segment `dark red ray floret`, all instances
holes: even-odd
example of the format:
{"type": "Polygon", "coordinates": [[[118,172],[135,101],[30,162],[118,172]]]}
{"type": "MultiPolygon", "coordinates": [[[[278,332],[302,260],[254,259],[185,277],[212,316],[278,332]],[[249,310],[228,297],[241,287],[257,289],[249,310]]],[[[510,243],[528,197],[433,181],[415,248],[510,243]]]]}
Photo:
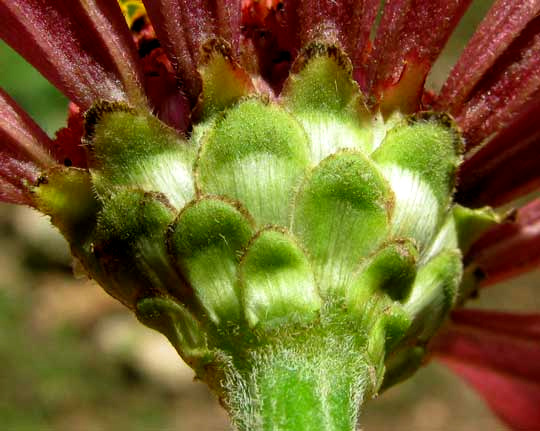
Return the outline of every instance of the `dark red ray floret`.
{"type": "Polygon", "coordinates": [[[10,154],[19,159],[33,162],[37,165],[44,166],[55,162],[50,154],[51,140],[47,135],[30,117],[4,90],[0,88],[0,135],[2,144],[0,147],[1,153],[10,154]]]}
{"type": "Polygon", "coordinates": [[[258,73],[278,95],[289,73],[290,67],[298,52],[300,43],[297,32],[296,15],[290,10],[286,13],[283,1],[273,0],[257,1],[243,0],[242,5],[242,45],[243,53],[241,61],[245,68],[251,72],[258,73]]]}
{"type": "Polygon", "coordinates": [[[98,99],[128,101],[137,107],[145,105],[141,82],[141,73],[138,63],[136,50],[117,2],[108,0],[61,0],[52,2],[45,0],[11,0],[0,2],[0,14],[2,21],[0,28],[0,37],[15,49],[76,104],[86,110],[98,99]]]}
{"type": "Polygon", "coordinates": [[[464,309],[454,311],[449,325],[435,337],[431,344],[434,355],[472,385],[484,398],[495,413],[514,430],[529,430],[540,429],[540,352],[540,314],[517,314],[464,309]]]}
{"type": "Polygon", "coordinates": [[[369,45],[369,36],[380,5],[379,0],[335,0],[313,1],[287,0],[283,1],[269,0],[262,2],[244,1],[243,6],[242,25],[244,37],[253,44],[258,60],[258,72],[268,81],[275,91],[279,92],[293,62],[301,48],[313,40],[325,41],[329,43],[338,43],[350,57],[355,67],[360,65],[365,51],[369,45]]]}
{"type": "Polygon", "coordinates": [[[363,78],[359,78],[360,83],[364,82],[364,91],[381,103],[384,111],[399,109],[405,112],[412,112],[417,109],[422,96],[425,79],[433,63],[440,53],[458,22],[470,4],[471,0],[448,1],[444,0],[425,1],[421,0],[389,0],[384,7],[383,14],[373,44],[373,50],[365,60],[366,64],[363,78]]]}
{"type": "Polygon", "coordinates": [[[524,106],[533,100],[540,90],[540,15],[530,21],[521,33],[483,76],[470,93],[469,98],[452,111],[456,119],[463,130],[467,148],[471,148],[478,145],[491,135],[507,125],[519,115],[524,106]]]}
{"type": "Polygon", "coordinates": [[[532,97],[532,101],[521,108],[521,113],[475,153],[466,159],[460,167],[460,179],[456,197],[457,201],[465,205],[476,207],[487,205],[496,206],[502,205],[537,189],[540,185],[540,159],[539,155],[540,141],[540,90],[532,97]]]}
{"type": "Polygon", "coordinates": [[[55,155],[58,162],[62,163],[66,166],[71,166],[83,168],[87,168],[87,162],[85,150],[80,143],[84,133],[84,120],[83,113],[77,105],[70,103],[68,113],[67,127],[62,128],[56,132],[56,136],[54,140],[51,144],[51,148],[55,155]]]}
{"type": "Polygon", "coordinates": [[[283,8],[286,15],[296,23],[297,42],[300,44],[298,48],[306,45],[313,40],[323,40],[339,42],[354,62],[360,58],[368,42],[371,30],[381,2],[373,0],[289,0],[283,2],[283,8]]]}
{"type": "Polygon", "coordinates": [[[528,24],[540,11],[540,0],[497,0],[481,23],[452,70],[440,93],[437,104],[438,109],[447,110],[455,114],[463,103],[471,98],[471,93],[483,76],[495,63],[500,55],[502,55],[528,24]]]}
{"type": "MultiPolygon", "coordinates": [[[[0,177],[0,202],[4,202],[22,205],[32,205],[32,201],[30,195],[23,189],[18,186],[13,185],[9,180],[0,177]]],[[[0,165],[1,163],[3,166],[2,155],[0,155],[0,165]]]]}
{"type": "Polygon", "coordinates": [[[145,84],[146,94],[148,98],[152,103],[154,114],[157,116],[165,123],[184,133],[189,129],[190,123],[190,115],[191,111],[189,101],[180,88],[180,84],[173,68],[163,49],[160,46],[141,59],[142,64],[145,77],[145,84]]]}
{"type": "Polygon", "coordinates": [[[476,265],[487,276],[481,286],[487,286],[518,275],[535,268],[540,264],[540,199],[536,199],[517,211],[511,220],[496,226],[486,233],[474,244],[466,257],[466,262],[476,265]]]}
{"type": "Polygon", "coordinates": [[[201,89],[201,84],[197,69],[199,61],[201,46],[211,39],[219,37],[230,42],[233,54],[238,55],[240,34],[241,0],[144,0],[145,6],[158,37],[164,49],[175,68],[183,84],[184,89],[192,104],[195,104],[201,89]]]}
{"type": "Polygon", "coordinates": [[[52,142],[43,130],[0,88],[0,183],[1,187],[0,200],[14,203],[29,204],[31,200],[27,185],[36,181],[42,169],[55,165],[54,156],[50,153],[52,146],[52,142]]]}
{"type": "Polygon", "coordinates": [[[156,36],[154,29],[147,17],[143,15],[133,22],[131,29],[140,59],[144,77],[146,95],[152,107],[154,113],[164,122],[180,131],[185,133],[190,125],[190,109],[189,102],[181,89],[181,84],[170,61],[156,36]]]}

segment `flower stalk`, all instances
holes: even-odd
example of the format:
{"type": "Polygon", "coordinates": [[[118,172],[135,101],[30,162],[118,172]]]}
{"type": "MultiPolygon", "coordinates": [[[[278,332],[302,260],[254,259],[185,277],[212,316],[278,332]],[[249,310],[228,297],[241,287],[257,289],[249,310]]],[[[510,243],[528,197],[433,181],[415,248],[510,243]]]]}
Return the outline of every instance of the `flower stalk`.
{"type": "Polygon", "coordinates": [[[374,393],[376,382],[376,370],[367,357],[356,352],[363,350],[356,344],[361,342],[360,337],[345,337],[334,332],[335,327],[330,325],[325,332],[320,327],[300,336],[292,335],[286,336],[278,343],[250,352],[246,357],[246,366],[236,369],[232,366],[226,373],[226,405],[233,421],[240,431],[255,430],[285,430],[306,431],[310,430],[353,431],[356,427],[362,402],[374,393]]]}

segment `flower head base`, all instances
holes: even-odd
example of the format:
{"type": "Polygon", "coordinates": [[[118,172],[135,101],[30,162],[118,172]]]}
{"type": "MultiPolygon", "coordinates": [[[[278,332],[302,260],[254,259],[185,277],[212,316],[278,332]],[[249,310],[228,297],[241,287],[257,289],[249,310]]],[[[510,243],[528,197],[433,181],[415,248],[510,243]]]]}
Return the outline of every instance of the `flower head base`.
{"type": "MultiPolygon", "coordinates": [[[[141,21],[135,38],[144,63],[139,64],[123,30],[114,29],[119,9],[96,0],[78,3],[74,12],[53,8],[68,24],[66,57],[78,51],[82,37],[75,23],[88,20],[100,28],[113,28],[114,37],[99,39],[107,55],[88,47],[88,55],[103,82],[94,89],[84,73],[81,83],[35,61],[84,111],[83,156],[71,157],[76,166],[61,166],[33,142],[49,142],[15,107],[2,116],[28,134],[9,136],[19,154],[27,182],[19,184],[3,172],[16,173],[8,164],[2,166],[3,178],[22,194],[19,202],[29,203],[48,215],[70,243],[74,255],[105,290],[135,312],[141,322],[165,334],[180,354],[224,401],[240,429],[354,429],[359,401],[405,378],[421,364],[427,346],[452,309],[466,301],[477,286],[479,272],[474,264],[463,270],[463,258],[480,234],[500,220],[490,209],[469,209],[452,202],[464,151],[491,133],[494,126],[478,126],[474,113],[483,109],[473,101],[492,90],[487,81],[468,88],[465,97],[452,80],[464,72],[459,64],[437,100],[427,107],[423,84],[430,67],[469,2],[388,2],[373,43],[368,38],[380,2],[323,1],[317,11],[314,2],[259,3],[166,1],[145,2],[154,28],[143,15],[133,15],[132,26],[141,21]],[[429,18],[441,23],[441,31],[432,35],[422,25],[429,18]],[[450,95],[469,98],[465,109],[444,98],[450,95]],[[349,17],[344,6],[355,4],[355,15],[349,17]],[[164,45],[152,45],[154,30],[164,45]],[[290,27],[298,30],[289,40],[284,36],[290,27]],[[127,54],[119,55],[123,43],[130,46],[127,54]],[[457,116],[456,124],[446,110],[457,116]]],[[[0,6],[16,29],[43,7],[36,0],[20,0],[16,7],[0,6]]],[[[524,121],[535,107],[515,105],[507,120],[524,121]]],[[[27,49],[9,32],[6,38],[24,53],[27,49]]],[[[487,78],[497,89],[506,78],[496,75],[487,78]]],[[[526,57],[520,64],[525,72],[535,62],[526,57]]],[[[522,40],[515,42],[527,55],[531,48],[522,40]]],[[[531,95],[537,74],[522,92],[531,95]]],[[[55,39],[38,47],[44,51],[56,44],[55,39]]],[[[45,29],[50,19],[35,19],[45,29]]],[[[494,7],[504,10],[504,1],[494,7]]],[[[66,139],[81,139],[68,133],[66,139]]]]}
{"type": "MultiPolygon", "coordinates": [[[[119,103],[99,102],[85,114],[85,139],[90,173],[72,167],[44,173],[34,190],[38,208],[47,213],[70,240],[75,254],[86,269],[108,292],[133,309],[142,322],[165,333],[184,358],[238,412],[243,408],[227,386],[232,378],[264,380],[245,355],[252,350],[272,366],[286,358],[266,358],[278,346],[303,351],[321,343],[332,346],[332,356],[326,350],[312,362],[326,355],[327,367],[347,367],[349,389],[358,392],[354,400],[366,392],[375,393],[382,383],[385,361],[394,356],[408,356],[429,340],[456,302],[461,273],[460,229],[471,227],[469,221],[482,215],[452,206],[451,199],[463,147],[458,129],[447,115],[425,112],[406,117],[396,113],[389,122],[370,114],[353,77],[349,59],[337,46],[315,41],[301,52],[278,100],[257,93],[248,76],[231,58],[226,41],[214,40],[204,47],[205,58],[200,69],[202,91],[190,140],[184,138],[152,116],[119,103]],[[71,212],[61,198],[72,194],[84,203],[71,212]],[[296,343],[290,335],[303,334],[304,342],[296,343]],[[370,380],[365,382],[366,369],[372,370],[370,380]],[[227,82],[226,91],[218,91],[222,82],[227,82]]],[[[247,430],[259,417],[237,418],[247,430]]],[[[392,378],[401,378],[397,368],[392,378]]]]}

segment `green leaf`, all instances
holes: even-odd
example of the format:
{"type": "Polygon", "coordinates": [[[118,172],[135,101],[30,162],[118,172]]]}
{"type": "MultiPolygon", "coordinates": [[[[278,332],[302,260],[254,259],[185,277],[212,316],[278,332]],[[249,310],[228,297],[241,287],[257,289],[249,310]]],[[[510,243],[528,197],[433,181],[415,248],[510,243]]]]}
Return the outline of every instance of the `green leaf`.
{"type": "Polygon", "coordinates": [[[210,355],[206,345],[206,338],[205,333],[200,324],[192,314],[182,305],[170,299],[162,297],[150,297],[139,301],[136,306],[136,316],[143,324],[164,334],[179,353],[190,365],[196,369],[198,360],[210,355]]]}
{"type": "Polygon", "coordinates": [[[405,380],[413,375],[420,367],[424,361],[426,352],[424,347],[417,346],[409,347],[408,346],[395,352],[385,362],[386,370],[383,383],[381,389],[383,391],[405,380]]]}
{"type": "Polygon", "coordinates": [[[411,292],[404,304],[405,309],[413,321],[410,332],[420,340],[425,342],[432,336],[439,327],[456,301],[458,293],[458,288],[463,275],[462,256],[459,249],[447,249],[442,251],[421,268],[419,270],[411,292]]]}
{"type": "Polygon", "coordinates": [[[242,313],[237,282],[237,266],[241,255],[253,233],[251,223],[244,210],[226,201],[208,198],[194,202],[186,207],[171,226],[168,241],[168,248],[179,269],[192,288],[197,298],[211,321],[218,325],[223,321],[239,321],[242,313]]]}
{"type": "Polygon", "coordinates": [[[444,250],[453,250],[458,249],[458,237],[457,235],[455,219],[453,215],[453,211],[449,211],[446,215],[446,217],[437,233],[422,256],[420,262],[421,265],[423,265],[444,250]]]}
{"type": "Polygon", "coordinates": [[[378,163],[396,195],[396,206],[392,222],[392,235],[396,237],[413,238],[417,241],[422,252],[440,226],[449,207],[455,182],[457,168],[459,164],[462,144],[459,134],[449,117],[443,114],[420,113],[390,130],[381,145],[372,155],[374,161],[378,163]]]}
{"type": "Polygon", "coordinates": [[[416,275],[416,265],[418,257],[418,253],[412,242],[407,240],[390,242],[368,259],[362,267],[359,274],[352,284],[347,292],[347,304],[353,310],[360,312],[373,295],[386,294],[392,301],[401,301],[408,296],[416,275]]]}
{"type": "Polygon", "coordinates": [[[163,196],[138,190],[121,189],[106,201],[98,219],[93,250],[101,266],[101,272],[107,275],[104,289],[132,309],[137,299],[158,292],[164,295],[170,295],[180,299],[189,298],[189,293],[172,266],[167,252],[165,237],[168,225],[174,220],[174,213],[163,196]]]}
{"type": "Polygon", "coordinates": [[[489,207],[486,207],[478,209],[470,209],[456,204],[453,208],[453,216],[455,220],[459,246],[461,250],[464,254],[468,251],[471,245],[486,231],[490,228],[501,222],[501,217],[489,207]]]}
{"type": "Polygon", "coordinates": [[[307,140],[303,130],[292,116],[276,106],[266,104],[258,100],[253,99],[244,102],[228,112],[226,116],[220,119],[209,133],[202,146],[196,168],[196,181],[200,193],[224,196],[242,203],[248,210],[258,224],[286,224],[288,216],[294,188],[308,167],[307,140]]]}
{"type": "Polygon", "coordinates": [[[367,355],[374,364],[377,371],[376,382],[377,388],[382,384],[385,370],[384,365],[384,359],[396,347],[406,334],[411,324],[411,319],[399,304],[393,303],[390,301],[381,300],[378,305],[376,312],[364,317],[362,324],[367,328],[371,327],[368,336],[367,355]]]}
{"type": "Polygon", "coordinates": [[[139,114],[120,103],[99,102],[86,113],[86,133],[85,140],[89,146],[90,169],[96,190],[102,198],[113,192],[117,186],[126,186],[136,188],[146,191],[164,193],[175,208],[180,208],[193,198],[194,188],[192,177],[192,168],[195,157],[195,150],[173,130],[150,114],[139,114]]]}
{"type": "Polygon", "coordinates": [[[240,276],[246,316],[248,321],[251,326],[259,325],[264,328],[274,327],[288,323],[308,323],[316,317],[321,306],[321,300],[318,294],[312,271],[306,256],[290,236],[285,232],[273,229],[267,229],[258,233],[249,246],[240,266],[240,276]]]}
{"type": "Polygon", "coordinates": [[[93,193],[90,176],[86,170],[76,168],[56,167],[43,174],[39,179],[37,185],[33,190],[37,206],[40,211],[50,216],[53,224],[58,227],[63,234],[69,241],[80,244],[87,239],[95,225],[100,205],[93,193]]]}
{"type": "Polygon", "coordinates": [[[342,296],[345,291],[362,259],[378,248],[387,236],[388,226],[393,204],[393,196],[384,177],[368,159],[360,153],[343,151],[322,161],[313,171],[300,189],[297,198],[293,223],[293,230],[307,250],[312,261],[317,282],[323,295],[342,296]]]}
{"type": "Polygon", "coordinates": [[[282,97],[288,108],[297,112],[301,112],[316,109],[320,111],[339,114],[350,108],[356,108],[358,99],[362,97],[358,87],[352,76],[352,65],[346,54],[337,46],[317,42],[313,42],[301,52],[292,67],[291,74],[285,85],[282,97]]]}
{"type": "Polygon", "coordinates": [[[202,118],[207,118],[233,105],[242,98],[254,92],[254,88],[250,77],[232,57],[231,48],[229,44],[223,40],[219,39],[214,39],[206,43],[202,48],[202,53],[201,64],[198,69],[202,80],[202,94],[200,98],[200,109],[202,118]]]}
{"type": "Polygon", "coordinates": [[[370,152],[372,144],[372,129],[367,109],[358,86],[352,77],[352,66],[347,56],[337,46],[314,42],[306,47],[294,63],[291,74],[285,84],[281,97],[285,106],[293,112],[303,125],[310,139],[311,161],[315,164],[342,148],[359,149],[370,152]]]}

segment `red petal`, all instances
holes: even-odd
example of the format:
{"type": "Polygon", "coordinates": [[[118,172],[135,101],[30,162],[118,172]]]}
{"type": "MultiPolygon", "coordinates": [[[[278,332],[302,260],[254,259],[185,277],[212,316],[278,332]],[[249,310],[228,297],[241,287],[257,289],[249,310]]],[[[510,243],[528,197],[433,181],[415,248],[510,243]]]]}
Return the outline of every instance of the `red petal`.
{"type": "Polygon", "coordinates": [[[360,58],[368,41],[371,30],[379,8],[380,1],[376,0],[291,0],[284,3],[286,13],[295,13],[298,17],[298,29],[301,47],[316,39],[335,40],[341,42],[346,52],[353,58],[353,63],[360,58]]]}
{"type": "MultiPolygon", "coordinates": [[[[281,89],[281,85],[288,74],[289,67],[301,48],[316,39],[332,43],[339,43],[349,56],[357,70],[362,63],[364,54],[370,44],[369,36],[379,8],[380,0],[290,0],[286,1],[269,0],[262,2],[244,1],[242,23],[244,36],[254,44],[258,58],[258,66],[260,73],[277,93],[281,89]]],[[[361,81],[364,76],[359,73],[357,77],[361,81]]]]}
{"type": "Polygon", "coordinates": [[[414,111],[419,104],[425,79],[433,63],[438,56],[455,27],[471,2],[471,0],[459,0],[455,1],[441,0],[426,1],[422,0],[389,0],[386,4],[374,43],[374,48],[368,61],[367,83],[371,94],[378,100],[383,99],[383,106],[387,111],[398,108],[406,112],[414,111]]]}
{"type": "Polygon", "coordinates": [[[434,354],[458,374],[467,380],[485,399],[496,414],[514,430],[531,430],[540,429],[540,315],[521,315],[473,310],[459,310],[452,313],[452,323],[438,335],[432,344],[434,354]]]}
{"type": "Polygon", "coordinates": [[[11,97],[0,88],[0,141],[2,145],[0,148],[2,153],[9,153],[15,158],[33,162],[37,165],[44,166],[50,165],[54,163],[48,151],[53,144],[47,135],[16,103],[11,97]]]}
{"type": "MultiPolygon", "coordinates": [[[[500,312],[495,312],[471,309],[460,309],[452,312],[452,323],[455,325],[463,325],[471,327],[475,327],[489,332],[527,340],[533,339],[540,341],[540,315],[536,314],[519,314],[500,312]]],[[[536,370],[540,373],[540,367],[536,370]]],[[[538,349],[540,349],[540,345],[537,345],[538,349]]]]}
{"type": "Polygon", "coordinates": [[[290,66],[296,57],[301,46],[296,0],[290,0],[286,2],[274,0],[264,1],[244,1],[242,7],[242,54],[241,63],[247,70],[254,71],[264,79],[276,94],[280,92],[283,84],[289,73],[290,66]]]}
{"type": "Polygon", "coordinates": [[[537,189],[540,185],[540,159],[537,154],[540,142],[540,91],[533,98],[533,102],[526,106],[521,114],[478,151],[464,161],[460,168],[460,180],[456,200],[464,205],[478,207],[486,205],[499,206],[537,189]]]}
{"type": "Polygon", "coordinates": [[[84,118],[80,109],[77,105],[70,103],[68,117],[68,123],[67,127],[61,129],[56,132],[56,137],[52,145],[56,160],[67,166],[73,166],[81,168],[87,168],[86,153],[80,143],[84,133],[84,118]]]}
{"type": "Polygon", "coordinates": [[[497,59],[508,47],[540,10],[540,0],[497,0],[467,45],[463,53],[451,72],[441,91],[438,101],[438,109],[445,110],[455,113],[465,101],[470,98],[470,94],[486,72],[494,65],[497,59]]]}
{"type": "Polygon", "coordinates": [[[0,194],[0,200],[18,203],[28,203],[29,195],[26,185],[27,182],[35,182],[41,170],[56,163],[49,153],[52,143],[45,133],[1,88],[0,90],[0,177],[2,190],[0,194]]]}
{"type": "Polygon", "coordinates": [[[240,34],[241,0],[218,0],[214,1],[200,0],[143,0],[148,13],[158,37],[184,83],[184,89],[194,104],[202,88],[197,70],[201,46],[210,39],[220,37],[229,42],[233,48],[233,52],[237,53],[240,34]]]}
{"type": "Polygon", "coordinates": [[[241,9],[242,13],[241,22],[241,27],[255,27],[260,28],[264,26],[268,16],[276,11],[278,7],[283,8],[283,4],[281,4],[280,0],[266,0],[262,1],[242,0],[241,9]]]}
{"type": "MultiPolygon", "coordinates": [[[[15,186],[8,181],[0,177],[0,202],[4,202],[22,205],[33,205],[29,194],[23,190],[15,186]]],[[[1,160],[1,154],[0,157],[1,160]]]]}
{"type": "Polygon", "coordinates": [[[23,204],[32,205],[32,196],[29,189],[29,185],[35,184],[40,174],[40,168],[31,162],[17,159],[8,154],[0,150],[0,201],[18,204],[23,204]]]}
{"type": "Polygon", "coordinates": [[[139,54],[145,82],[145,92],[153,113],[164,122],[170,126],[184,133],[189,129],[191,111],[189,102],[180,88],[180,83],[175,70],[157,38],[154,29],[147,16],[143,15],[135,20],[131,28],[136,47],[139,54]]]}
{"type": "Polygon", "coordinates": [[[482,285],[487,286],[530,270],[540,265],[540,198],[517,211],[514,221],[510,221],[496,226],[485,234],[475,243],[466,257],[466,261],[476,265],[486,274],[486,278],[482,285]]]}
{"type": "Polygon", "coordinates": [[[483,140],[507,125],[519,115],[525,105],[531,101],[540,90],[540,15],[533,19],[497,61],[492,68],[487,71],[470,94],[470,99],[466,101],[462,107],[455,112],[456,120],[463,130],[468,148],[480,144],[483,140]]]}
{"type": "Polygon", "coordinates": [[[45,0],[11,0],[0,2],[0,15],[2,22],[0,29],[0,36],[32,64],[51,82],[82,108],[86,109],[97,99],[116,100],[127,100],[136,105],[144,104],[141,88],[140,72],[137,63],[137,54],[122,14],[115,0],[61,0],[52,2],[45,0]]]}

